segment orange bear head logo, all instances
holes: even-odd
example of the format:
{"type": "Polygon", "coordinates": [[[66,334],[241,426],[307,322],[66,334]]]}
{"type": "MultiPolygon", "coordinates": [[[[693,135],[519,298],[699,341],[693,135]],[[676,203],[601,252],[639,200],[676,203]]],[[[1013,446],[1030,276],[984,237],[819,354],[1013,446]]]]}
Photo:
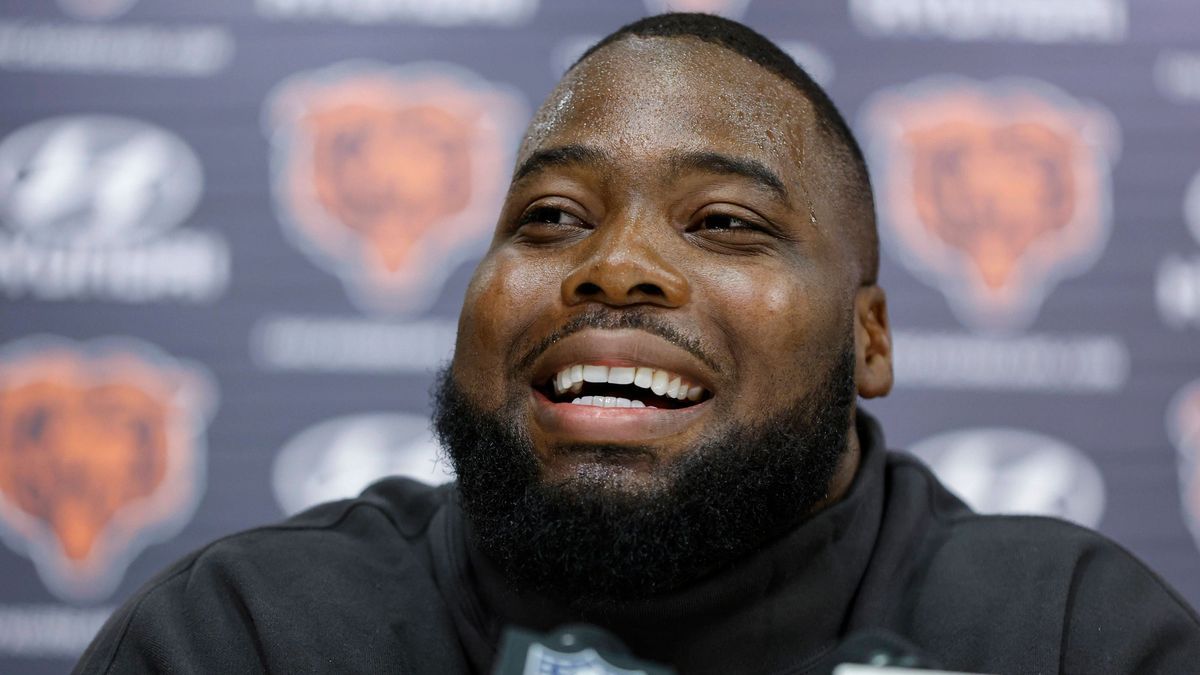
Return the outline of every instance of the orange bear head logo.
{"type": "Polygon", "coordinates": [[[143,343],[122,339],[99,340],[84,346],[54,337],[25,338],[0,352],[0,527],[11,547],[30,556],[50,590],[67,601],[99,600],[113,593],[129,562],[148,544],[174,535],[190,517],[200,496],[204,472],[204,424],[211,409],[214,390],[209,377],[197,367],[180,362],[143,343]]]}
{"type": "Polygon", "coordinates": [[[342,278],[352,299],[365,309],[384,313],[411,313],[428,307],[447,276],[484,241],[494,224],[524,108],[517,95],[456,67],[426,64],[395,68],[355,61],[290,77],[275,90],[268,103],[266,123],[273,147],[274,193],[280,216],[293,240],[319,264],[342,278]]]}
{"type": "Polygon", "coordinates": [[[1112,116],[1095,106],[1086,106],[1045,84],[1027,80],[1003,80],[985,85],[960,79],[938,78],[878,94],[868,103],[864,117],[869,136],[868,153],[875,168],[881,223],[891,249],[912,272],[943,291],[959,318],[973,328],[988,331],[1020,330],[1032,322],[1045,296],[1057,281],[1085,271],[1101,254],[1110,230],[1110,169],[1116,152],[1117,132],[1112,116]]]}

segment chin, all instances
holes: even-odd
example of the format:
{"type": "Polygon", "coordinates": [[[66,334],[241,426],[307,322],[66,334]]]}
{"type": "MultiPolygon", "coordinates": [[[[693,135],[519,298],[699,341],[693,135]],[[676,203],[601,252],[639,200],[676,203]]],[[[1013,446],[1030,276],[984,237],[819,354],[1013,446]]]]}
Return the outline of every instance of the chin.
{"type": "Polygon", "coordinates": [[[543,484],[581,493],[608,495],[641,495],[666,491],[670,489],[671,480],[664,469],[656,463],[633,461],[596,459],[556,462],[548,466],[543,466],[542,477],[543,484]]]}

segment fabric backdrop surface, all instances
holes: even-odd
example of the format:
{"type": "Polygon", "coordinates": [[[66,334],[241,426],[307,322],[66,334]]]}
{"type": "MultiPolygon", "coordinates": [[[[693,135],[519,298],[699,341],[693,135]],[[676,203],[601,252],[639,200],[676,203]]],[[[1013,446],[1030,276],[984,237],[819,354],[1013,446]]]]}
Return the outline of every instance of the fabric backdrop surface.
{"type": "Polygon", "coordinates": [[[3,0],[0,20],[0,673],[62,672],[110,612],[156,571],[206,541],[356,492],[379,476],[399,473],[439,482],[452,478],[428,431],[428,394],[435,370],[452,352],[457,312],[474,263],[485,247],[524,124],[565,68],[595,39],[640,16],[670,8],[719,13],[743,20],[780,44],[826,86],[865,146],[876,190],[896,354],[897,387],[889,398],[865,406],[881,419],[891,447],[912,449],[978,511],[1047,513],[1097,528],[1144,559],[1194,604],[1200,603],[1200,39],[1200,8],[1191,0],[855,0],[819,3],[742,0],[3,0]]]}

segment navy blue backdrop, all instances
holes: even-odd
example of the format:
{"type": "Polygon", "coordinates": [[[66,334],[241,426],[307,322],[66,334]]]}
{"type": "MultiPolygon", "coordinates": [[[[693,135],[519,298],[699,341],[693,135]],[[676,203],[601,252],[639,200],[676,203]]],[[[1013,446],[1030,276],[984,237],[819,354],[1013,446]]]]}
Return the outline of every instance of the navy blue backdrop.
{"type": "Polygon", "coordinates": [[[672,7],[716,12],[742,19],[782,45],[828,89],[864,143],[876,187],[897,360],[897,386],[891,398],[866,406],[881,418],[891,445],[919,453],[969,502],[984,511],[1050,513],[1098,528],[1145,559],[1193,603],[1200,601],[1200,10],[1189,0],[851,0],[844,2],[585,0],[3,0],[0,17],[0,673],[64,671],[114,606],[163,566],[208,540],[355,492],[378,476],[395,472],[448,481],[426,427],[431,374],[450,353],[463,288],[489,233],[523,125],[569,63],[594,39],[637,17],[672,7]]]}

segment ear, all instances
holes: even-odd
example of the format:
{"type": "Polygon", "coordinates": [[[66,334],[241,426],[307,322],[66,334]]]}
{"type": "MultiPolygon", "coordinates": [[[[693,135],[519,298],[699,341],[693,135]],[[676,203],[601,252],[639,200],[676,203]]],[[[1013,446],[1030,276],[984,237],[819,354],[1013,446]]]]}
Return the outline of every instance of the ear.
{"type": "Polygon", "coordinates": [[[892,345],[885,293],[882,288],[875,285],[859,287],[855,299],[855,345],[856,357],[855,378],[858,394],[864,398],[884,397],[890,390],[893,383],[892,360],[892,345]]]}

